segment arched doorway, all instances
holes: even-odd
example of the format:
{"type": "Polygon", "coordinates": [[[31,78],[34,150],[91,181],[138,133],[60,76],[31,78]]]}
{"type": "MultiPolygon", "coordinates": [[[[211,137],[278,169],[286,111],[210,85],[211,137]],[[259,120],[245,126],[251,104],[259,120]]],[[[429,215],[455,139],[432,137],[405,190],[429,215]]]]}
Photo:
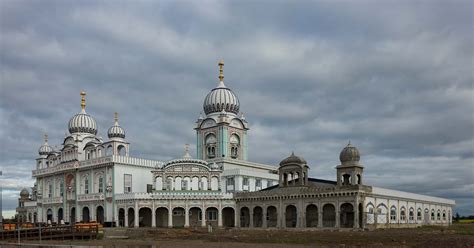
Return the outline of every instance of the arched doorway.
{"type": "Polygon", "coordinates": [[[157,208],[155,212],[156,226],[159,227],[168,227],[168,209],[163,207],[159,207],[161,208],[157,208]]]}
{"type": "Polygon", "coordinates": [[[292,227],[292,228],[297,226],[297,210],[295,206],[293,205],[288,205],[286,208],[285,215],[286,227],[292,227]]]}
{"type": "Polygon", "coordinates": [[[105,223],[104,222],[104,208],[102,206],[98,206],[96,209],[96,221],[101,224],[105,223]]]}
{"type": "Polygon", "coordinates": [[[82,221],[85,222],[90,222],[90,212],[88,207],[83,207],[82,214],[82,221]]]}
{"type": "Polygon", "coordinates": [[[76,210],[74,206],[72,209],[71,207],[70,218],[70,223],[71,225],[75,224],[76,220],[76,210]]]}
{"type": "Polygon", "coordinates": [[[223,226],[226,227],[234,227],[235,225],[235,211],[233,208],[229,207],[226,207],[222,209],[223,226]]]}
{"type": "Polygon", "coordinates": [[[276,207],[272,206],[269,206],[267,209],[267,217],[266,215],[267,221],[267,227],[277,227],[278,219],[277,211],[276,207]]]}
{"type": "Polygon", "coordinates": [[[190,227],[198,227],[202,225],[202,212],[200,208],[198,207],[191,207],[189,210],[189,223],[190,227]]]}
{"type": "Polygon", "coordinates": [[[348,203],[345,203],[341,205],[340,210],[340,227],[347,228],[353,228],[354,226],[354,209],[352,204],[348,203]]]}
{"type": "Polygon", "coordinates": [[[177,207],[173,209],[172,215],[173,227],[184,227],[185,221],[185,212],[184,208],[180,207],[177,207]]]}
{"type": "Polygon", "coordinates": [[[47,221],[48,223],[52,223],[53,221],[53,211],[50,209],[48,209],[47,212],[47,221]]]}
{"type": "Polygon", "coordinates": [[[58,211],[58,217],[57,215],[58,224],[60,224],[64,217],[62,216],[64,216],[63,212],[63,208],[59,208],[58,211]]]}
{"type": "Polygon", "coordinates": [[[150,208],[144,207],[139,209],[139,227],[151,227],[152,225],[152,211],[150,208]]]}
{"type": "Polygon", "coordinates": [[[311,204],[306,207],[306,227],[317,227],[318,225],[318,209],[316,205],[312,204],[311,204]]]}
{"type": "Polygon", "coordinates": [[[249,208],[245,207],[242,207],[240,210],[241,213],[240,218],[240,226],[243,227],[249,227],[250,221],[250,213],[249,208]]]}
{"type": "Polygon", "coordinates": [[[125,211],[122,207],[121,209],[120,207],[118,216],[119,220],[119,225],[120,227],[124,227],[125,225],[125,211]]]}
{"type": "Polygon", "coordinates": [[[262,227],[263,225],[263,209],[260,207],[258,206],[254,208],[253,213],[253,227],[262,227]]]}
{"type": "Polygon", "coordinates": [[[336,219],[335,209],[334,205],[330,204],[327,204],[323,206],[323,227],[335,227],[336,219]]]}
{"type": "Polygon", "coordinates": [[[135,215],[134,211],[135,212],[133,208],[129,208],[128,211],[128,226],[130,227],[134,227],[135,219],[135,215]]]}
{"type": "Polygon", "coordinates": [[[218,221],[218,209],[214,207],[210,207],[206,209],[206,221],[207,219],[206,225],[212,225],[213,227],[217,227],[218,221]]]}

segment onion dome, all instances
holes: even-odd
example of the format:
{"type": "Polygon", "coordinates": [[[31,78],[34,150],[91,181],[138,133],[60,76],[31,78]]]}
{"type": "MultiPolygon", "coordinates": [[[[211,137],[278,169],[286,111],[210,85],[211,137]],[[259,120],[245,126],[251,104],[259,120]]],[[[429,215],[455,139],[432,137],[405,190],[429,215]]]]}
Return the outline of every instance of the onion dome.
{"type": "Polygon", "coordinates": [[[68,127],[71,134],[76,133],[88,133],[96,135],[97,133],[97,125],[95,121],[90,115],[85,112],[85,97],[86,93],[82,91],[80,94],[82,96],[81,105],[82,109],[80,113],[77,114],[70,119],[68,127]]]}
{"type": "Polygon", "coordinates": [[[223,81],[224,77],[223,72],[223,67],[224,63],[222,60],[219,62],[220,72],[219,77],[220,81],[218,86],[216,88],[212,89],[210,93],[206,97],[203,104],[204,111],[206,115],[209,114],[223,111],[232,113],[237,114],[239,111],[240,105],[239,101],[237,97],[230,89],[226,87],[223,81]]]}
{"type": "Polygon", "coordinates": [[[29,197],[29,193],[30,194],[28,190],[25,188],[23,188],[20,193],[20,197],[22,198],[26,198],[29,197]]]}
{"type": "Polygon", "coordinates": [[[52,149],[50,145],[49,147],[48,141],[48,137],[46,133],[44,136],[45,143],[42,145],[40,147],[38,151],[39,153],[39,155],[47,155],[54,150],[52,149]]]}
{"type": "Polygon", "coordinates": [[[359,150],[355,147],[349,142],[347,146],[341,151],[340,155],[339,159],[340,158],[341,163],[358,163],[360,159],[360,155],[359,150]]]}
{"type": "Polygon", "coordinates": [[[308,162],[304,159],[298,156],[294,155],[294,153],[293,151],[291,155],[280,162],[280,166],[291,165],[289,164],[306,165],[307,163],[308,162]]]}
{"type": "Polygon", "coordinates": [[[118,120],[118,114],[119,113],[115,112],[115,122],[113,126],[109,128],[108,132],[108,136],[110,139],[115,138],[120,138],[124,139],[125,137],[125,132],[123,128],[119,125],[118,120]]]}

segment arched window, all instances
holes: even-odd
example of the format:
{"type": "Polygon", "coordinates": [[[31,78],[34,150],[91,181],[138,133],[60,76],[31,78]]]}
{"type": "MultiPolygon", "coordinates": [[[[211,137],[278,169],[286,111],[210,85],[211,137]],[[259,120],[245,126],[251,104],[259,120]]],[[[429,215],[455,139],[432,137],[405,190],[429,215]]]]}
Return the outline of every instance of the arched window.
{"type": "Polygon", "coordinates": [[[205,143],[206,147],[207,155],[208,158],[215,158],[216,156],[216,146],[217,140],[215,135],[213,134],[208,134],[205,139],[205,143]]]}
{"type": "Polygon", "coordinates": [[[343,185],[351,185],[351,178],[350,174],[343,174],[343,185]]]}
{"type": "Polygon", "coordinates": [[[414,220],[414,209],[412,208],[410,208],[409,213],[409,220],[412,221],[414,220]]]}
{"type": "Polygon", "coordinates": [[[126,156],[126,149],[123,145],[119,145],[117,149],[118,149],[118,155],[121,156],[126,156]]]}
{"type": "Polygon", "coordinates": [[[417,213],[417,220],[420,221],[422,220],[422,212],[421,208],[418,208],[417,213]]]}
{"type": "Polygon", "coordinates": [[[441,215],[440,210],[438,210],[437,215],[437,220],[440,221],[441,219],[441,215]]]}
{"type": "Polygon", "coordinates": [[[431,211],[431,220],[434,221],[435,219],[435,212],[433,208],[431,211]]]}
{"type": "Polygon", "coordinates": [[[446,213],[447,212],[443,211],[443,221],[446,221],[446,213]]]}
{"type": "Polygon", "coordinates": [[[233,158],[237,158],[238,156],[238,149],[240,145],[240,139],[238,135],[234,134],[232,134],[231,138],[230,136],[231,152],[231,157],[233,158]]]}
{"type": "Polygon", "coordinates": [[[361,177],[363,177],[359,174],[357,174],[357,184],[361,184],[362,182],[361,181],[361,177]]]}
{"type": "Polygon", "coordinates": [[[390,218],[393,222],[394,221],[397,219],[397,214],[396,207],[394,206],[392,206],[390,212],[390,218]]]}
{"type": "Polygon", "coordinates": [[[89,180],[87,175],[84,180],[84,194],[89,194],[89,180]]]}
{"type": "Polygon", "coordinates": [[[405,221],[406,219],[406,212],[404,207],[402,207],[400,213],[400,219],[401,221],[405,221]]]}
{"type": "Polygon", "coordinates": [[[106,149],[106,156],[114,155],[113,154],[113,149],[112,145],[109,145],[106,149]]]}
{"type": "Polygon", "coordinates": [[[103,193],[104,185],[103,178],[101,175],[98,180],[98,191],[99,193],[103,193]]]}

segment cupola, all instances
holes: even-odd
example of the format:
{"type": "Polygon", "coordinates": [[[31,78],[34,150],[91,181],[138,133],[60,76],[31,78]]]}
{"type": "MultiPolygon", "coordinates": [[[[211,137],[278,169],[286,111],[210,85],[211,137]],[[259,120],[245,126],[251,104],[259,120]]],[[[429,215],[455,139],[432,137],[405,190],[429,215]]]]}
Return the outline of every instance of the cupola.
{"type": "Polygon", "coordinates": [[[70,119],[68,127],[69,131],[71,134],[80,133],[87,133],[95,135],[97,134],[97,126],[96,122],[90,115],[86,113],[85,108],[86,105],[85,100],[86,93],[82,90],[80,94],[82,98],[81,103],[81,108],[82,108],[81,112],[75,115],[70,119]]]}

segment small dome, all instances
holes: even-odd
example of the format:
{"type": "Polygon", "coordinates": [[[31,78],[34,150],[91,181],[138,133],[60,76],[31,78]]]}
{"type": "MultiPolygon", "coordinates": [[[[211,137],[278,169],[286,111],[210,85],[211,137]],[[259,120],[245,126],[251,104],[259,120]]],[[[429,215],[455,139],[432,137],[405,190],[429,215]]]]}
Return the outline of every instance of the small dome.
{"type": "Polygon", "coordinates": [[[360,159],[360,155],[359,150],[355,147],[349,142],[347,146],[341,151],[340,155],[339,159],[340,158],[341,163],[349,163],[351,162],[358,163],[360,159]]]}
{"type": "Polygon", "coordinates": [[[219,63],[220,70],[219,81],[220,79],[219,85],[210,92],[206,97],[203,104],[205,114],[218,113],[223,111],[231,113],[238,114],[240,106],[239,101],[237,97],[230,89],[226,87],[223,81],[224,77],[222,68],[224,64],[222,60],[219,63]]]}
{"type": "Polygon", "coordinates": [[[280,166],[288,165],[291,164],[306,165],[307,163],[308,162],[304,159],[298,156],[294,155],[293,151],[291,155],[280,162],[280,166]]]}
{"type": "Polygon", "coordinates": [[[108,132],[108,136],[110,139],[115,138],[120,138],[124,139],[125,137],[125,130],[119,125],[118,120],[118,113],[115,113],[115,122],[113,126],[109,128],[108,132]]]}
{"type": "Polygon", "coordinates": [[[23,188],[20,193],[20,195],[22,198],[29,197],[29,191],[25,188],[23,188]]]}
{"type": "Polygon", "coordinates": [[[69,131],[71,134],[76,133],[88,133],[96,135],[97,133],[97,125],[95,121],[90,115],[86,113],[85,108],[85,92],[81,92],[82,99],[81,103],[82,111],[74,116],[70,119],[68,127],[69,131]]]}
{"type": "Polygon", "coordinates": [[[48,137],[49,136],[45,135],[45,143],[42,145],[40,147],[38,151],[39,153],[39,155],[47,155],[53,151],[53,149],[48,144],[48,137]]]}

